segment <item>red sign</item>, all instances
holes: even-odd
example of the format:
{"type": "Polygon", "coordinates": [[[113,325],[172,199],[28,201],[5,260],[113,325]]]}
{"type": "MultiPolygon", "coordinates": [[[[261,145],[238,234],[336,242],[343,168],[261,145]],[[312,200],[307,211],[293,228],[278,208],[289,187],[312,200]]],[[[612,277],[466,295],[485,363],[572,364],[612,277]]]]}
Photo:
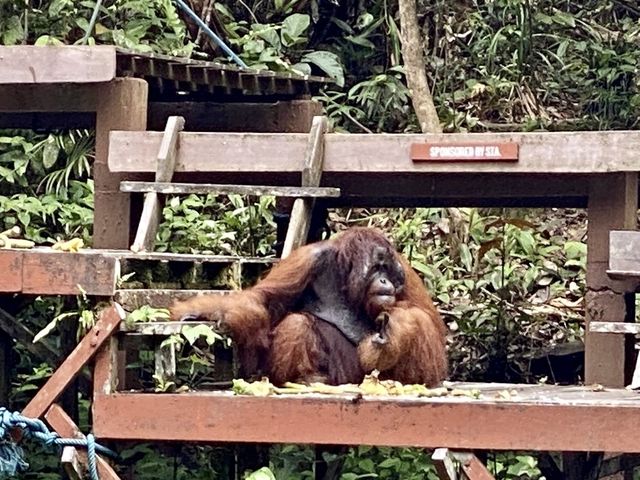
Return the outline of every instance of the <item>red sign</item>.
{"type": "Polygon", "coordinates": [[[492,161],[517,161],[519,157],[519,145],[515,143],[424,143],[424,144],[411,144],[411,159],[416,162],[421,161],[436,162],[459,161],[471,161],[475,162],[492,161]]]}

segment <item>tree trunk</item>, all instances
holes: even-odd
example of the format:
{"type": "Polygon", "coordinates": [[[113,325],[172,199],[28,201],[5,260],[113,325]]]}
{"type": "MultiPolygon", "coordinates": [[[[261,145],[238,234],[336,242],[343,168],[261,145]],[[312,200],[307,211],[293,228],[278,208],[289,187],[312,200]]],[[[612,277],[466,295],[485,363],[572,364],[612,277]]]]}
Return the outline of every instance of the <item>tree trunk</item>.
{"type": "Polygon", "coordinates": [[[402,52],[408,88],[411,94],[413,106],[423,133],[443,133],[429,88],[426,73],[426,67],[423,54],[423,41],[418,23],[416,7],[416,0],[399,0],[399,6],[402,52]]]}

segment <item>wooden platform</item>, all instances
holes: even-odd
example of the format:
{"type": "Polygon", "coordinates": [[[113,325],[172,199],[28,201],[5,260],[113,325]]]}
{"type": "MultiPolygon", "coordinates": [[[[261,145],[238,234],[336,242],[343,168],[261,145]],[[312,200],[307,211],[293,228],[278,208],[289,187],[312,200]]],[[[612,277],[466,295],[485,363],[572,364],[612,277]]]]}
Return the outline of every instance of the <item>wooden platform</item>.
{"type": "Polygon", "coordinates": [[[116,284],[121,268],[121,262],[169,262],[222,264],[228,266],[261,265],[268,266],[278,260],[273,258],[186,254],[153,252],[145,253],[134,253],[128,250],[102,250],[84,249],[74,253],[57,251],[49,247],[39,247],[27,250],[11,249],[0,249],[0,271],[4,272],[0,279],[0,293],[17,293],[41,295],[77,295],[84,291],[87,295],[104,296],[113,296],[116,292],[116,284]]]}
{"type": "Polygon", "coordinates": [[[108,45],[90,46],[25,46],[1,46],[0,65],[0,84],[42,84],[73,83],[78,84],[108,82],[118,77],[130,77],[143,78],[154,82],[153,88],[175,91],[230,94],[235,92],[247,95],[298,95],[316,93],[319,87],[332,81],[321,77],[245,69],[241,69],[233,65],[155,54],[136,52],[108,45]]]}
{"type": "Polygon", "coordinates": [[[175,394],[151,394],[119,393],[96,396],[94,406],[94,431],[100,439],[136,440],[260,442],[281,443],[347,444],[436,448],[444,445],[453,449],[473,449],[563,451],[601,451],[640,452],[635,433],[640,420],[640,393],[623,390],[596,391],[588,387],[572,387],[495,384],[455,384],[457,388],[480,389],[482,398],[450,397],[431,398],[375,397],[359,398],[353,395],[284,395],[265,397],[237,396],[227,392],[175,394]]]}

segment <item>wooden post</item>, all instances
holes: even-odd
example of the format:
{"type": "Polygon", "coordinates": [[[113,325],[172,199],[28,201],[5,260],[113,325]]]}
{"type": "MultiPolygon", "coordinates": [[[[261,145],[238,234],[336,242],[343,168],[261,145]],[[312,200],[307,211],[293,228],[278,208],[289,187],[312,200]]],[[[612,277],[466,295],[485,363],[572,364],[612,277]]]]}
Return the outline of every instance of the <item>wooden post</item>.
{"type": "Polygon", "coordinates": [[[589,332],[589,323],[593,321],[634,321],[634,297],[629,282],[610,279],[606,272],[609,260],[609,231],[613,229],[636,229],[637,223],[636,214],[638,207],[637,195],[638,189],[638,173],[616,173],[594,177],[590,185],[588,209],[588,241],[586,311],[585,356],[585,380],[587,384],[597,383],[609,387],[624,387],[630,381],[633,369],[633,340],[630,336],[589,332]]]}
{"type": "Polygon", "coordinates": [[[106,84],[102,93],[98,100],[96,122],[96,152],[94,166],[95,197],[93,243],[93,248],[128,248],[130,244],[130,195],[119,191],[119,184],[124,176],[111,173],[108,168],[108,156],[109,136],[110,130],[146,130],[148,85],[144,80],[129,78],[119,78],[106,84]]]}

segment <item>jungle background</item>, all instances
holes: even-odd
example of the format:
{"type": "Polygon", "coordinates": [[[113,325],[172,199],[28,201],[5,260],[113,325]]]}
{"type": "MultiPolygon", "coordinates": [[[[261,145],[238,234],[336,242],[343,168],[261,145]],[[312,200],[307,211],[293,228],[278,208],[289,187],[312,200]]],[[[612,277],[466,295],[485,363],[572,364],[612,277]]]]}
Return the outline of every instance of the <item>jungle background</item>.
{"type": "MultiPolygon", "coordinates": [[[[329,225],[333,233],[357,224],[382,227],[424,278],[450,328],[451,378],[458,380],[577,383],[581,381],[586,220],[585,211],[452,208],[382,210],[357,209],[330,211],[329,225]]],[[[417,2],[427,78],[444,132],[636,129],[639,111],[640,9],[636,2],[620,0],[430,0],[417,2]]],[[[367,133],[420,132],[406,83],[399,30],[398,4],[393,0],[194,0],[189,3],[250,67],[324,75],[336,80],[317,96],[335,131],[367,133]]],[[[58,239],[81,238],[91,246],[93,184],[91,178],[94,140],[93,131],[42,131],[6,130],[0,132],[0,231],[18,224],[26,238],[45,245],[58,239]]],[[[114,44],[134,50],[227,61],[170,0],[106,0],[97,6],[94,0],[0,0],[0,41],[4,44],[114,44]],[[89,22],[97,7],[97,23],[89,22]]],[[[191,196],[167,201],[157,243],[157,250],[273,256],[275,232],[272,198],[191,196]]],[[[122,455],[136,459],[136,479],[199,479],[229,478],[222,468],[224,449],[196,446],[161,448],[148,444],[131,446],[122,455]]],[[[33,298],[14,302],[10,312],[52,346],[59,349],[61,329],[75,328],[80,336],[95,320],[95,306],[85,298],[33,298]]],[[[358,447],[347,454],[343,480],[372,478],[397,479],[436,478],[427,453],[419,450],[358,447]]],[[[53,367],[17,345],[9,407],[19,411],[51,373],[53,367]]],[[[270,468],[250,478],[311,479],[312,449],[284,445],[273,452],[270,468]]],[[[489,469],[500,479],[543,478],[537,458],[524,452],[489,455],[489,469]]],[[[28,449],[31,468],[21,478],[60,479],[58,457],[33,445],[28,449]]],[[[87,397],[81,399],[82,430],[90,430],[87,397]]]]}

